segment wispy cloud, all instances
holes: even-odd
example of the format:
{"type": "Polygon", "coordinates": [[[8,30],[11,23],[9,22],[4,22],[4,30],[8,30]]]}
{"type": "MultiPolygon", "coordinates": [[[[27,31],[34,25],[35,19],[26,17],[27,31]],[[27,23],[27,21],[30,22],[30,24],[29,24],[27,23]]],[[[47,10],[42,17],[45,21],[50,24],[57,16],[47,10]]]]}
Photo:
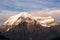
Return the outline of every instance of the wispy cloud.
{"type": "Polygon", "coordinates": [[[14,11],[2,10],[0,13],[0,25],[4,23],[9,17],[17,14],[21,12],[15,11],[14,11]]]}
{"type": "Polygon", "coordinates": [[[53,10],[47,9],[45,10],[33,12],[30,13],[34,16],[42,16],[40,17],[46,16],[44,17],[49,16],[53,16],[51,17],[56,18],[54,19],[58,22],[60,22],[60,10],[53,10]]]}
{"type": "Polygon", "coordinates": [[[1,0],[0,2],[0,6],[2,10],[3,9],[15,11],[29,11],[34,10],[32,11],[36,10],[40,10],[46,8],[58,8],[59,10],[60,6],[59,3],[60,5],[60,1],[58,0],[1,0]]]}

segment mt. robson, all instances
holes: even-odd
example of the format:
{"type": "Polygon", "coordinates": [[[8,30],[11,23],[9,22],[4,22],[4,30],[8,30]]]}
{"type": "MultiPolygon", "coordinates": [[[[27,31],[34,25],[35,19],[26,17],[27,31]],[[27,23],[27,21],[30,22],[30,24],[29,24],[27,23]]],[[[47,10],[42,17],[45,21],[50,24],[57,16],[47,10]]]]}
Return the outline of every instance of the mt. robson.
{"type": "Polygon", "coordinates": [[[30,22],[34,20],[42,26],[45,26],[47,27],[50,26],[48,27],[52,26],[57,25],[57,24],[54,19],[55,18],[49,17],[51,16],[47,17],[34,17],[28,13],[27,12],[23,12],[17,15],[12,16],[3,24],[6,25],[17,25],[23,21],[28,22],[30,22]]]}
{"type": "Polygon", "coordinates": [[[4,36],[5,37],[7,38],[5,39],[12,40],[53,40],[55,38],[60,37],[60,25],[58,25],[58,23],[54,20],[55,19],[50,16],[48,17],[35,17],[26,12],[22,12],[22,13],[12,16],[6,21],[4,23],[0,28],[0,35],[4,36]]]}

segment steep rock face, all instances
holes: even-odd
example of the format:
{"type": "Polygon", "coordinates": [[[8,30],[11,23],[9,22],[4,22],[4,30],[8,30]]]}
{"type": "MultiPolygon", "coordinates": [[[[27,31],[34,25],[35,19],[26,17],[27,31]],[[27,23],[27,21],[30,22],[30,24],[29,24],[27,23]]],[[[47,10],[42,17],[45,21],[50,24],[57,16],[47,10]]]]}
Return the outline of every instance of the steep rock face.
{"type": "Polygon", "coordinates": [[[21,14],[16,15],[9,18],[6,22],[4,22],[4,24],[0,28],[1,36],[2,35],[10,39],[10,40],[51,40],[52,38],[59,37],[60,36],[60,27],[58,25],[55,24],[55,25],[52,26],[49,24],[50,25],[50,27],[47,26],[45,26],[45,23],[47,25],[46,23],[51,23],[52,22],[52,23],[56,23],[55,20],[52,18],[51,17],[43,17],[41,18],[41,17],[37,18],[30,15],[31,15],[25,12],[22,12],[21,14]],[[44,24],[41,24],[41,22],[44,23],[44,24]],[[50,22],[49,20],[51,20],[50,22]],[[47,21],[48,20],[48,21],[47,21]],[[44,25],[44,26],[43,25],[44,25]]]}

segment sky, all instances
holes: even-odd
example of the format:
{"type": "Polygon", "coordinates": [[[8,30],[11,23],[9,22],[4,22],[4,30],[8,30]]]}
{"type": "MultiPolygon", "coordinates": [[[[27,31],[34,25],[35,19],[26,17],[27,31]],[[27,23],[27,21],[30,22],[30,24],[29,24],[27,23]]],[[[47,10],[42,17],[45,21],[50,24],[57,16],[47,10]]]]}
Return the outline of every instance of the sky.
{"type": "Polygon", "coordinates": [[[0,11],[3,10],[18,11],[33,11],[45,9],[47,8],[52,9],[60,9],[60,0],[0,0],[0,11]]]}
{"type": "MultiPolygon", "coordinates": [[[[27,12],[39,11],[47,9],[48,10],[53,10],[51,11],[55,10],[59,10],[60,12],[60,0],[0,0],[0,23],[4,22],[4,20],[5,20],[12,15],[14,15],[24,11],[27,12]]],[[[57,14],[58,18],[59,21],[60,19],[58,15],[60,15],[60,13],[57,14]]],[[[41,12],[41,14],[42,14],[42,13],[41,12]]],[[[53,16],[53,15],[52,14],[52,16],[53,16]]],[[[57,17],[56,16],[56,18],[57,18],[57,17]]]]}

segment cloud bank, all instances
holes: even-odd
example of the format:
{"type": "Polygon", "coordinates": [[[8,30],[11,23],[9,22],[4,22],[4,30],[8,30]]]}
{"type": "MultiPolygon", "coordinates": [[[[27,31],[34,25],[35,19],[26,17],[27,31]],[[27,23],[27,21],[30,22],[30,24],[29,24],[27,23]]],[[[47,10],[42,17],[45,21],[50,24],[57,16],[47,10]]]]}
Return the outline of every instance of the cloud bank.
{"type": "Polygon", "coordinates": [[[53,16],[51,17],[56,18],[54,19],[58,22],[60,22],[60,10],[44,10],[40,11],[32,12],[30,13],[34,16],[42,16],[40,17],[46,16],[44,17],[49,16],[53,16]]]}

